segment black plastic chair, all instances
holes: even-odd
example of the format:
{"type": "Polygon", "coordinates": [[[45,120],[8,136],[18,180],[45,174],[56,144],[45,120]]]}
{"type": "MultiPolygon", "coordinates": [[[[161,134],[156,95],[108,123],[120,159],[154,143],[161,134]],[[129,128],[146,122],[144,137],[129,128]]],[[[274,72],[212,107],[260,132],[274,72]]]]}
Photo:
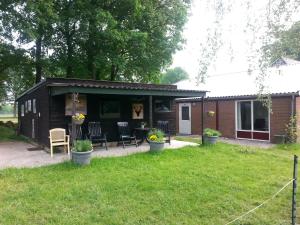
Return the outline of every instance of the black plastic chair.
{"type": "Polygon", "coordinates": [[[102,132],[101,126],[100,122],[89,122],[88,125],[88,136],[91,142],[94,143],[100,143],[103,147],[103,143],[105,145],[105,149],[108,150],[107,145],[107,141],[106,134],[102,132]]]}
{"type": "Polygon", "coordinates": [[[68,131],[70,136],[70,140],[72,144],[73,140],[79,140],[83,139],[82,130],[81,125],[79,125],[75,124],[75,138],[73,138],[72,133],[72,124],[70,124],[72,123],[68,124],[68,131]]]}
{"type": "Polygon", "coordinates": [[[129,127],[128,122],[117,122],[119,137],[118,146],[121,142],[123,146],[124,149],[126,145],[135,145],[136,147],[138,146],[136,138],[136,135],[131,133],[129,127]],[[133,140],[133,144],[132,142],[133,140]]]}
{"type": "Polygon", "coordinates": [[[169,122],[167,121],[157,121],[157,129],[158,129],[164,132],[165,136],[165,142],[171,144],[171,134],[169,128],[169,122]]]}

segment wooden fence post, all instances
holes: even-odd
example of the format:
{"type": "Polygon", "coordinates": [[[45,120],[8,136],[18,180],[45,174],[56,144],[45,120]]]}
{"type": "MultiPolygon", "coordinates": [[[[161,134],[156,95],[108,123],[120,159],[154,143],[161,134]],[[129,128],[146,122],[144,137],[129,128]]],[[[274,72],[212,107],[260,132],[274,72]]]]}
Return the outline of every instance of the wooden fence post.
{"type": "Polygon", "coordinates": [[[296,225],[296,200],[297,184],[297,175],[298,171],[297,173],[298,167],[298,156],[294,155],[294,160],[293,177],[293,183],[292,200],[292,225],[296,225]]]}

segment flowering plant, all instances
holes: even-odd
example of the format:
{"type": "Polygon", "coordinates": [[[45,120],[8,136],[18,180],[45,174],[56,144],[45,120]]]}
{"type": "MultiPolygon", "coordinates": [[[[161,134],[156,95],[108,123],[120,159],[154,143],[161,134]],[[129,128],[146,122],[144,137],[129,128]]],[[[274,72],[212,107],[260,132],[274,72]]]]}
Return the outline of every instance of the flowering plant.
{"type": "Polygon", "coordinates": [[[209,111],[207,112],[208,116],[213,117],[215,113],[214,111],[209,111]]]}
{"type": "Polygon", "coordinates": [[[85,115],[84,115],[81,113],[77,113],[71,117],[73,118],[71,119],[78,121],[84,120],[85,119],[85,115]]]}
{"type": "Polygon", "coordinates": [[[158,129],[152,129],[148,134],[148,140],[155,142],[164,142],[164,132],[158,129]]]}

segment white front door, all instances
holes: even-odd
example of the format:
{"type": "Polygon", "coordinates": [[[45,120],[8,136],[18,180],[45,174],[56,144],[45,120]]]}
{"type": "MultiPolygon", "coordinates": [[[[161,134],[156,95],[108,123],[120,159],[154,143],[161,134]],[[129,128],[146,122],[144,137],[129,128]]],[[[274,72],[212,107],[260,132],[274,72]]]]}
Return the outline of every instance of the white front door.
{"type": "Polygon", "coordinates": [[[191,134],[191,103],[180,103],[179,106],[179,133],[182,134],[187,134],[187,135],[191,134]]]}

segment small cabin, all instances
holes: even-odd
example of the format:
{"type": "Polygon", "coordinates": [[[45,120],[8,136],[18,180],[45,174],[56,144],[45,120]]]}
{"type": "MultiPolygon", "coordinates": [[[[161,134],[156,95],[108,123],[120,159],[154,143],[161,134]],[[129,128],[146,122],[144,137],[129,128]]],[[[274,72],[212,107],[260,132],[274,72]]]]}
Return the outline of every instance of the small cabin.
{"type": "Polygon", "coordinates": [[[169,129],[172,134],[176,134],[176,106],[175,99],[180,98],[197,97],[201,98],[205,96],[206,92],[197,90],[185,90],[177,89],[177,85],[166,85],[134,83],[75,79],[55,78],[47,78],[33,87],[17,98],[18,107],[19,133],[28,137],[40,144],[45,146],[49,146],[49,130],[53,128],[63,128],[67,130],[72,120],[72,116],[74,112],[73,103],[74,100],[72,96],[76,95],[77,99],[76,101],[75,112],[84,114],[86,117],[82,127],[83,133],[85,133],[88,122],[92,121],[96,121],[101,123],[102,130],[107,134],[108,141],[115,141],[118,139],[117,126],[117,122],[123,121],[127,121],[132,129],[139,126],[142,122],[147,124],[148,127],[155,127],[156,122],[160,120],[169,121],[169,129]]]}

